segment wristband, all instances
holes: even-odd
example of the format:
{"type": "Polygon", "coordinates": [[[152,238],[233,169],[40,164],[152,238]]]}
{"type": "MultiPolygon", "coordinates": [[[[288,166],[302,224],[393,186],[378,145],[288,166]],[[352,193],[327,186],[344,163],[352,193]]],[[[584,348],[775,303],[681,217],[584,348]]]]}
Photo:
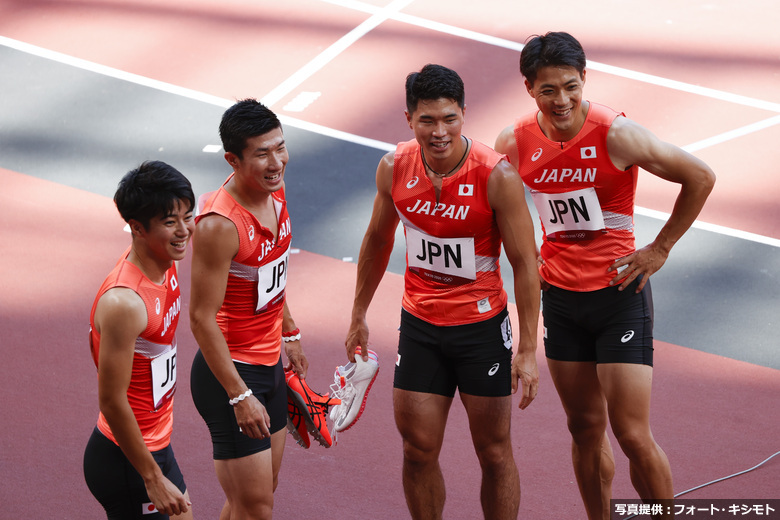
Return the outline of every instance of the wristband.
{"type": "Polygon", "coordinates": [[[247,391],[243,393],[236,397],[229,400],[229,405],[234,406],[245,399],[246,398],[253,394],[253,393],[252,389],[248,389],[247,391]]]}
{"type": "Polygon", "coordinates": [[[293,330],[288,332],[282,332],[282,338],[284,342],[288,342],[297,341],[301,339],[301,333],[299,327],[293,330]]]}

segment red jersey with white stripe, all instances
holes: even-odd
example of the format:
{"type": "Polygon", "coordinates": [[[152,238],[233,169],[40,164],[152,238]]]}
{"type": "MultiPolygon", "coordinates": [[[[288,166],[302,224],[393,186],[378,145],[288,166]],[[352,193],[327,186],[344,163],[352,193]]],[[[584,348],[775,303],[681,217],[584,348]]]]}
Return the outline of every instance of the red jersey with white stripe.
{"type": "MultiPolygon", "coordinates": [[[[144,302],[147,314],[147,328],[136,338],[131,377],[127,393],[127,397],[146,444],[150,451],[157,451],[169,445],[173,422],[172,407],[176,384],[176,333],[181,305],[181,299],[175,263],[166,273],[164,284],[159,285],[148,279],[137,266],[126,260],[131,248],[128,248],[101,286],[94,301],[90,317],[90,345],[94,362],[99,371],[100,334],[96,330],[94,321],[95,311],[99,300],[106,291],[118,287],[129,288],[138,294],[144,302]]],[[[101,412],[96,426],[104,435],[116,444],[116,440],[104,416],[101,412]]]]}
{"type": "Polygon", "coordinates": [[[622,114],[602,105],[590,102],[585,124],[574,138],[565,142],[553,142],[545,136],[537,121],[537,112],[515,121],[514,132],[519,160],[519,172],[531,194],[540,217],[544,237],[541,252],[544,263],[539,270],[542,278],[551,284],[571,291],[590,291],[606,288],[615,275],[606,271],[614,261],[633,253],[635,249],[633,213],[638,170],[637,165],[620,171],[611,163],[606,144],[607,134],[614,119],[622,114]]]}
{"type": "Polygon", "coordinates": [[[407,311],[419,318],[438,326],[450,326],[482,321],[496,315],[506,306],[507,296],[502,283],[499,265],[501,238],[494,215],[489,203],[487,189],[488,178],[495,167],[504,157],[481,143],[474,141],[463,166],[454,176],[444,178],[438,203],[434,186],[426,175],[419,144],[413,140],[398,145],[394,158],[392,197],[404,229],[407,245],[407,266],[402,304],[407,311]]]}
{"type": "Polygon", "coordinates": [[[253,214],[244,208],[228,193],[224,185],[208,198],[196,222],[208,214],[218,214],[230,220],[236,227],[239,238],[239,250],[231,263],[226,292],[222,306],[215,318],[227,342],[233,360],[247,364],[272,366],[277,363],[281,354],[283,310],[287,277],[287,271],[291,242],[291,227],[283,189],[272,194],[278,221],[278,237],[268,228],[262,225],[253,214]]]}

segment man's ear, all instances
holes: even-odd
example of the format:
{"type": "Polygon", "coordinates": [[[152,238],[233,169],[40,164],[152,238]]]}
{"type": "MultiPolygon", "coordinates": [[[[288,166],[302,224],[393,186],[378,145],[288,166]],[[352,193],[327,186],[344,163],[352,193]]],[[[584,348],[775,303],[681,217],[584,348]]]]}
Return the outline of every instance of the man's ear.
{"type": "Polygon", "coordinates": [[[225,159],[235,171],[236,167],[237,168],[240,160],[237,155],[231,152],[226,152],[224,156],[225,159]]]}
{"type": "Polygon", "coordinates": [[[143,236],[143,235],[146,230],[140,221],[133,219],[128,220],[128,225],[130,229],[131,234],[135,237],[139,237],[143,236]]]}

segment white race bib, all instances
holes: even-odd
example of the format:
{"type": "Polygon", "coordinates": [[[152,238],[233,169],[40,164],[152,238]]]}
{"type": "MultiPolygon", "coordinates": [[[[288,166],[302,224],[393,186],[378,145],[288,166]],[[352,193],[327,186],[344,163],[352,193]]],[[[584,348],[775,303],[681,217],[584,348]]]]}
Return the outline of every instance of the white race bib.
{"type": "Polygon", "coordinates": [[[256,312],[263,310],[267,305],[283,292],[286,286],[288,261],[290,249],[288,248],[282,256],[275,260],[258,268],[258,283],[257,290],[258,294],[256,312]]]}
{"type": "Polygon", "coordinates": [[[476,266],[474,238],[445,238],[433,237],[415,229],[407,228],[406,231],[408,264],[410,268],[418,268],[471,280],[476,280],[476,266]]]}
{"type": "Polygon", "coordinates": [[[534,191],[531,194],[548,238],[552,240],[580,240],[591,239],[605,231],[604,218],[595,188],[591,187],[573,191],[553,194],[534,191]]]}
{"type": "Polygon", "coordinates": [[[177,376],[176,365],[176,357],[177,349],[174,345],[170,350],[151,360],[151,365],[154,406],[155,410],[160,407],[165,397],[175,389],[177,376]]]}

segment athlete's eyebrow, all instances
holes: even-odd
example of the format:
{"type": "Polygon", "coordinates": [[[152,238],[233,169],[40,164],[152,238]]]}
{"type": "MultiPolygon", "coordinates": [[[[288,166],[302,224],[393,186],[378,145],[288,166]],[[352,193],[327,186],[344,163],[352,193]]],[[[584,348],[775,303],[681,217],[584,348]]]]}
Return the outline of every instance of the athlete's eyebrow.
{"type": "Polygon", "coordinates": [[[280,142],[274,145],[263,147],[259,147],[255,149],[255,153],[258,152],[263,152],[278,148],[283,146],[287,143],[286,142],[283,138],[280,142]]]}
{"type": "MultiPolygon", "coordinates": [[[[558,85],[551,83],[542,83],[539,88],[541,89],[546,88],[554,88],[558,85]]],[[[573,78],[562,85],[565,87],[573,83],[577,83],[577,78],[573,78]]]]}
{"type": "MultiPolygon", "coordinates": [[[[421,114],[418,119],[425,120],[431,120],[436,119],[436,117],[432,115],[426,114],[421,114]]],[[[440,117],[442,119],[447,119],[455,117],[457,117],[457,112],[450,112],[452,113],[445,114],[440,117]]]]}

